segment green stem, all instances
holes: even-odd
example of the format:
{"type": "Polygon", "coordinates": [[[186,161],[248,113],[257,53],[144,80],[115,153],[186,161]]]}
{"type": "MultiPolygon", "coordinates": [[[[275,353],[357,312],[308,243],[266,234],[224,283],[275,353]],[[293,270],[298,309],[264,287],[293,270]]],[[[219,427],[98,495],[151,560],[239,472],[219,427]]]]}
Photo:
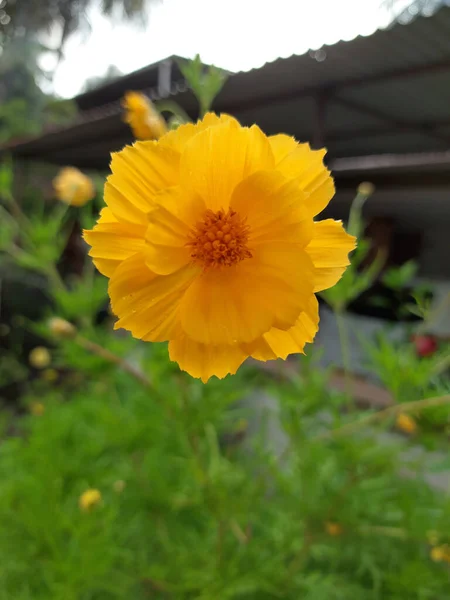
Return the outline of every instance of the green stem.
{"type": "Polygon", "coordinates": [[[7,194],[6,198],[11,211],[12,216],[20,223],[21,221],[25,226],[30,226],[30,221],[26,216],[22,209],[12,194],[7,194]]]}
{"type": "Polygon", "coordinates": [[[52,264],[46,267],[44,271],[48,278],[52,287],[60,291],[64,291],[67,289],[65,284],[58,271],[55,265],[52,264]]]}
{"type": "Polygon", "coordinates": [[[116,355],[99,345],[81,336],[77,336],[75,340],[79,345],[90,352],[99,356],[105,360],[120,367],[123,370],[131,375],[145,387],[148,388],[153,388],[151,381],[140,371],[121,357],[116,355]]]}
{"type": "Polygon", "coordinates": [[[450,394],[434,397],[395,405],[378,412],[370,414],[358,420],[333,430],[330,430],[316,437],[316,440],[329,439],[333,439],[347,435],[352,434],[360,429],[373,424],[396,416],[400,413],[405,413],[419,411],[428,408],[450,404],[450,394]]]}

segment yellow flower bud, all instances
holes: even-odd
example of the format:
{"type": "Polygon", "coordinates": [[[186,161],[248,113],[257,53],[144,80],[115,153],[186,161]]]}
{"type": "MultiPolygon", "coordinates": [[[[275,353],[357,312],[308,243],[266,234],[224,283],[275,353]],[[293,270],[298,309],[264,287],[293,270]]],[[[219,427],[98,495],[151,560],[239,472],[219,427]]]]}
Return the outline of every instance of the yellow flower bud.
{"type": "Polygon", "coordinates": [[[65,338],[73,338],[76,334],[76,329],[74,325],[64,319],[57,317],[53,317],[48,321],[48,326],[52,334],[58,337],[65,338]]]}
{"type": "Polygon", "coordinates": [[[43,403],[37,401],[33,401],[29,406],[29,410],[32,415],[37,416],[41,416],[45,411],[45,407],[43,403]]]}
{"type": "Polygon", "coordinates": [[[343,533],[343,529],[341,525],[337,523],[333,522],[326,522],[325,525],[325,529],[326,531],[329,535],[334,537],[339,536],[343,533]]]}
{"type": "Polygon", "coordinates": [[[123,106],[125,110],[124,121],[129,124],[135,137],[140,140],[151,140],[158,139],[167,132],[167,125],[163,118],[155,108],[152,103],[144,94],[138,92],[130,91],[125,94],[123,101],[123,106]]]}
{"type": "Polygon", "coordinates": [[[399,413],[396,420],[396,424],[397,428],[406,433],[411,435],[417,432],[417,425],[414,419],[409,415],[405,413],[399,413]]]}
{"type": "Polygon", "coordinates": [[[126,484],[125,481],[122,480],[118,480],[113,483],[113,488],[116,493],[122,493],[125,488],[126,484]]]}
{"type": "Polygon", "coordinates": [[[59,200],[69,205],[79,207],[83,206],[95,197],[95,188],[91,179],[75,167],[64,167],[53,181],[53,185],[56,196],[59,200]]]}
{"type": "Polygon", "coordinates": [[[357,191],[357,193],[361,195],[367,196],[367,197],[373,194],[375,190],[375,187],[373,183],[369,182],[363,182],[358,186],[357,191]]]}
{"type": "Polygon", "coordinates": [[[37,346],[31,351],[29,355],[29,364],[33,367],[37,369],[43,369],[49,366],[51,362],[51,356],[47,348],[41,346],[37,346]]]}
{"type": "Polygon", "coordinates": [[[84,512],[88,512],[100,504],[102,497],[100,491],[97,489],[88,489],[80,496],[79,501],[79,505],[80,509],[84,512]]]}

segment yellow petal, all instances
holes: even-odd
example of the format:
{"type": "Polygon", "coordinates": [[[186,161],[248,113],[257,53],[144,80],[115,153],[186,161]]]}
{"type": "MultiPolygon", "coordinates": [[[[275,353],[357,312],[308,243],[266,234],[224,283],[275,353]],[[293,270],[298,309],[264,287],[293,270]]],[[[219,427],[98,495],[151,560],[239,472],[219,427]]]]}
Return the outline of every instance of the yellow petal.
{"type": "Polygon", "coordinates": [[[330,288],[338,282],[349,263],[348,254],[356,247],[356,238],[346,233],[341,222],[330,219],[314,222],[314,234],[312,239],[306,249],[312,259],[315,269],[315,292],[330,288]]]}
{"type": "Polygon", "coordinates": [[[286,155],[277,165],[277,169],[286,177],[290,179],[295,179],[299,184],[302,190],[308,194],[307,206],[311,216],[315,216],[325,208],[335,193],[334,183],[330,173],[323,163],[323,159],[326,153],[325,149],[314,151],[310,148],[308,144],[296,144],[296,148],[286,155]]]}
{"type": "Polygon", "coordinates": [[[259,337],[273,326],[286,330],[293,325],[301,311],[305,309],[313,289],[313,265],[307,253],[299,245],[278,242],[259,245],[252,250],[253,257],[242,261],[237,265],[223,269],[212,269],[201,274],[187,291],[183,299],[180,314],[183,329],[190,338],[202,343],[217,345],[225,344],[232,345],[238,342],[249,342],[259,337]]]}
{"type": "Polygon", "coordinates": [[[145,249],[145,227],[129,223],[109,222],[104,222],[109,216],[102,211],[102,214],[97,225],[91,230],[85,230],[83,233],[84,240],[92,247],[88,254],[93,258],[93,262],[101,273],[109,277],[111,276],[117,266],[124,260],[135,254],[145,249]]]}
{"type": "Polygon", "coordinates": [[[117,223],[118,221],[109,207],[105,206],[105,207],[101,209],[99,218],[97,222],[97,224],[110,223],[117,223]]]}
{"type": "Polygon", "coordinates": [[[132,146],[127,146],[121,151],[112,155],[111,169],[113,173],[108,178],[105,188],[105,202],[118,220],[144,225],[147,225],[147,213],[154,207],[153,198],[161,190],[178,183],[179,154],[172,149],[152,141],[138,142],[132,146]]]}
{"type": "Polygon", "coordinates": [[[232,122],[239,127],[239,123],[232,117],[226,114],[216,115],[213,113],[207,113],[204,118],[196,123],[188,123],[181,125],[175,130],[169,132],[158,141],[162,144],[169,146],[178,152],[181,153],[189,140],[195,135],[208,127],[212,127],[229,122],[232,122]]]}
{"type": "Polygon", "coordinates": [[[235,188],[230,205],[241,217],[245,217],[250,228],[249,237],[249,248],[252,244],[273,241],[295,242],[303,246],[307,245],[313,236],[313,223],[305,206],[307,195],[301,191],[297,183],[288,180],[276,171],[260,171],[247,178],[235,188]]]}
{"type": "Polygon", "coordinates": [[[146,258],[148,267],[155,272],[161,274],[167,274],[172,273],[191,261],[191,253],[187,246],[189,231],[203,215],[205,211],[205,204],[201,198],[180,187],[174,187],[166,190],[155,197],[156,208],[148,214],[149,224],[146,235],[147,243],[146,258]]]}
{"type": "Polygon", "coordinates": [[[286,359],[287,355],[298,353],[303,353],[305,344],[313,342],[316,332],[317,334],[319,320],[318,303],[316,297],[312,294],[307,310],[301,313],[293,327],[285,331],[273,327],[269,332],[253,342],[241,345],[243,349],[251,356],[256,359],[262,361],[273,360],[279,358],[286,359]]]}
{"type": "Polygon", "coordinates": [[[276,165],[288,154],[297,148],[298,142],[292,137],[285,134],[277,134],[269,137],[269,142],[271,146],[275,161],[276,165]]]}
{"type": "Polygon", "coordinates": [[[270,169],[274,167],[274,160],[268,139],[256,125],[249,129],[237,127],[232,121],[225,124],[207,128],[196,135],[188,142],[181,157],[180,168],[180,176],[181,184],[203,198],[208,208],[214,211],[221,209],[227,210],[234,188],[246,177],[259,170],[270,169]]]}
{"type": "Polygon", "coordinates": [[[205,384],[211,376],[216,376],[221,379],[228,374],[234,374],[242,363],[247,358],[247,354],[237,345],[231,346],[223,345],[215,346],[205,345],[194,341],[184,336],[169,342],[169,356],[172,361],[177,362],[181,369],[189,373],[191,376],[200,378],[205,384]]]}
{"type": "Polygon", "coordinates": [[[114,273],[110,280],[109,291],[113,311],[119,318],[114,327],[128,329],[136,338],[148,341],[163,341],[173,338],[180,334],[179,320],[178,316],[180,299],[198,272],[195,267],[189,266],[177,272],[167,276],[161,276],[151,272],[146,265],[144,253],[140,253],[133,256],[121,263],[114,273]]]}

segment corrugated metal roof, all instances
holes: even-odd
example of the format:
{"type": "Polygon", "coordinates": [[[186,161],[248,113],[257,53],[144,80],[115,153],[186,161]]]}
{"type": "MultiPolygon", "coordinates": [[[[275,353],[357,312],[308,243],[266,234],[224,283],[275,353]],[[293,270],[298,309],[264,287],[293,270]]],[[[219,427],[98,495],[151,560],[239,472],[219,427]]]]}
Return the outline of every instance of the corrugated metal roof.
{"type": "MultiPolygon", "coordinates": [[[[360,36],[350,41],[322,47],[320,56],[313,52],[274,61],[260,68],[231,75],[215,103],[215,110],[234,113],[244,124],[258,123],[268,134],[284,131],[302,140],[315,140],[326,145],[332,158],[387,153],[423,152],[442,151],[450,148],[450,7],[442,7],[430,17],[417,17],[407,25],[398,24],[367,37],[360,36]],[[323,122],[318,124],[318,98],[325,108],[323,122]]],[[[130,133],[121,121],[120,105],[118,101],[82,115],[82,121],[62,131],[53,131],[40,138],[13,147],[14,154],[63,163],[70,162],[82,167],[107,165],[110,151],[115,150],[131,140],[130,133]]],[[[170,95],[195,117],[195,102],[191,93],[187,91],[184,82],[172,76],[166,95],[170,95]]],[[[143,77],[141,87],[150,81],[143,70],[113,83],[118,98],[136,77],[143,77]]],[[[148,92],[153,99],[158,99],[161,90],[154,86],[148,92]]],[[[154,73],[158,65],[152,65],[154,73]]]]}

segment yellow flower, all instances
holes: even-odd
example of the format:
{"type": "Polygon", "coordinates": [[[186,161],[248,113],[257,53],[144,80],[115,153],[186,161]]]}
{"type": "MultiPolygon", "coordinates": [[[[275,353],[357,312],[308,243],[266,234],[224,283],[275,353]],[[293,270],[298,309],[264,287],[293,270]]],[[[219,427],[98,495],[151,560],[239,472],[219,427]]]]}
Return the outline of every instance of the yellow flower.
{"type": "Polygon", "coordinates": [[[127,329],[137,338],[147,341],[169,341],[169,357],[188,373],[205,381],[214,375],[220,378],[235,372],[248,356],[264,361],[303,352],[305,343],[312,342],[318,328],[318,306],[315,293],[333,286],[340,279],[348,263],[348,253],[355,247],[355,238],[345,232],[341,223],[330,219],[317,222],[312,219],[326,207],[334,193],[333,179],[323,163],[324,150],[316,151],[286,135],[267,136],[256,126],[245,128],[229,116],[208,114],[197,124],[185,124],[163,136],[158,142],[139,142],[113,155],[110,175],[105,186],[106,205],[94,230],[83,232],[97,268],[110,279],[109,292],[114,314],[119,317],[114,327],[127,329]]]}
{"type": "Polygon", "coordinates": [[[95,196],[95,189],[91,179],[76,168],[72,167],[66,167],[61,169],[57,177],[53,180],[53,184],[56,195],[59,200],[69,205],[80,207],[84,205],[95,196]]]}
{"type": "Polygon", "coordinates": [[[49,366],[51,362],[51,356],[47,348],[41,346],[37,346],[31,351],[29,355],[29,362],[31,366],[37,369],[43,369],[49,366]]]}
{"type": "Polygon", "coordinates": [[[79,505],[80,509],[84,512],[88,512],[100,504],[101,500],[101,492],[97,489],[88,489],[80,496],[79,501],[79,505]]]}
{"type": "Polygon", "coordinates": [[[397,428],[404,432],[408,434],[412,434],[416,433],[417,429],[417,425],[414,419],[409,415],[405,413],[399,413],[396,419],[396,424],[397,428]]]}
{"type": "Polygon", "coordinates": [[[450,564],[450,546],[446,545],[441,545],[443,546],[438,546],[431,549],[430,554],[431,559],[435,562],[446,562],[450,564]]]}
{"type": "Polygon", "coordinates": [[[167,132],[167,127],[165,122],[161,115],[157,112],[150,100],[144,94],[137,92],[130,91],[125,94],[123,101],[123,105],[125,109],[125,114],[124,119],[130,126],[135,137],[140,140],[149,140],[158,139],[167,132]]]}
{"type": "Polygon", "coordinates": [[[329,535],[334,537],[339,536],[343,533],[343,529],[341,525],[337,523],[333,522],[326,522],[325,525],[325,529],[326,531],[329,535]]]}
{"type": "Polygon", "coordinates": [[[49,320],[48,325],[51,333],[57,337],[66,338],[71,338],[75,336],[76,332],[76,328],[69,322],[59,317],[54,317],[49,320]]]}
{"type": "Polygon", "coordinates": [[[45,411],[45,407],[43,403],[37,401],[33,401],[29,406],[29,410],[31,414],[35,416],[39,416],[43,415],[45,411]]]}

